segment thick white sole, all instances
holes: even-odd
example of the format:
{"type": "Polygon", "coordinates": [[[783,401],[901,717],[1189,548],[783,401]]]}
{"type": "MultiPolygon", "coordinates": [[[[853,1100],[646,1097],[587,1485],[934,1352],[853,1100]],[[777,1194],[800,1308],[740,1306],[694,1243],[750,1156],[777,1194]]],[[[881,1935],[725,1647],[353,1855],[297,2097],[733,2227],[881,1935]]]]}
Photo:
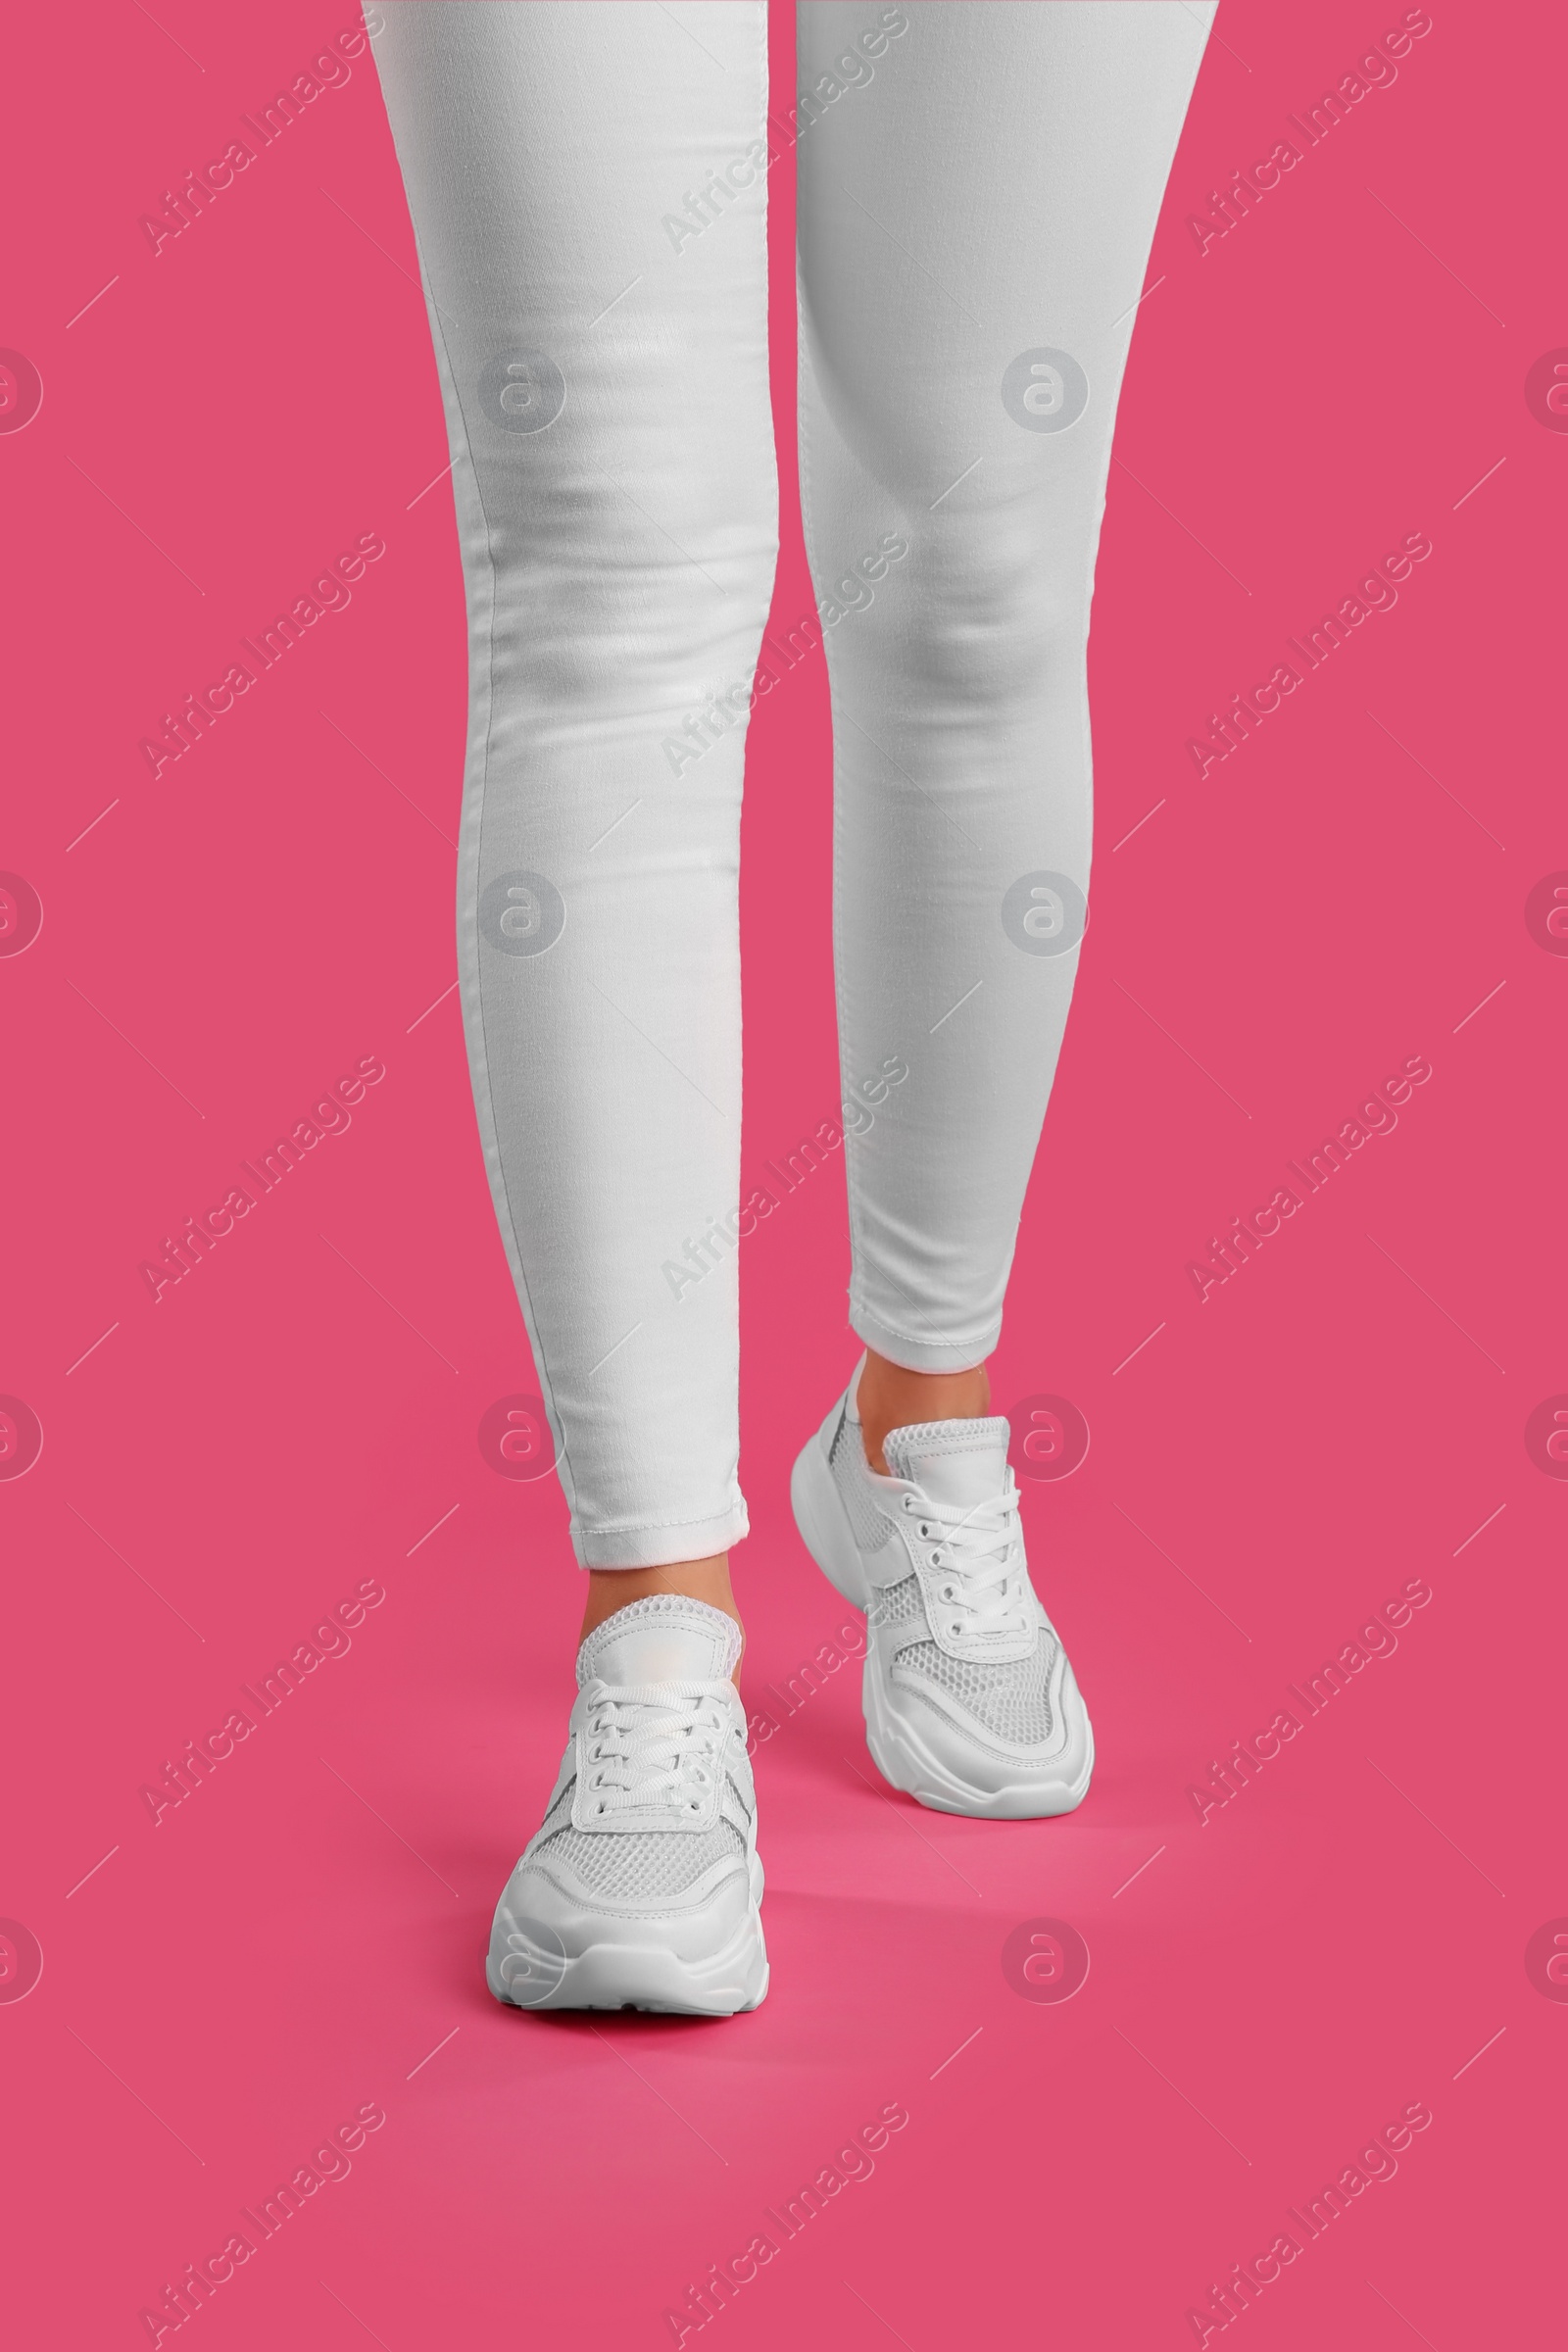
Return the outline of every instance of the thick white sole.
{"type": "MultiPolygon", "coordinates": [[[[1083,1724],[1083,1744],[1070,1743],[1059,1773],[1048,1772],[993,1791],[968,1784],[938,1759],[904,1714],[891,1708],[869,1650],[862,1671],[862,1703],[869,1753],[886,1782],[931,1809],[972,1817],[1009,1819],[1053,1817],[1076,1809],[1089,1789],[1095,1758],[1093,1731],[1066,1658],[1057,1701],[1068,1704],[1083,1724]]],[[[795,1462],[791,1480],[791,1502],[798,1529],[814,1561],[841,1594],[863,1612],[868,1598],[859,1552],[826,1455],[837,1414],[837,1406],[822,1430],[810,1439],[795,1462]]]]}
{"type": "Polygon", "coordinates": [[[651,1922],[647,1943],[584,1940],[572,1951],[547,1923],[512,1912],[505,1893],[497,1909],[486,1966],[487,1987],[504,2004],[529,2009],[619,2011],[628,2008],[661,2013],[723,2016],[755,2010],[765,1996],[770,1975],[760,1915],[763,1874],[756,1854],[750,1859],[751,1896],[747,1918],[728,1944],[713,1954],[691,1960],[651,1939],[658,1930],[651,1922]]]}
{"type": "MultiPolygon", "coordinates": [[[[1053,1817],[1075,1810],[1089,1790],[1095,1757],[1093,1731],[1084,1712],[1085,1744],[1082,1755],[1060,1773],[1041,1774],[992,1791],[965,1782],[932,1755],[907,1720],[888,1709],[880,1678],[868,1667],[862,1678],[867,1745],[884,1778],[931,1809],[979,1818],[1024,1819],[1053,1817]]],[[[1077,1691],[1068,1667],[1064,1686],[1077,1691]]]]}

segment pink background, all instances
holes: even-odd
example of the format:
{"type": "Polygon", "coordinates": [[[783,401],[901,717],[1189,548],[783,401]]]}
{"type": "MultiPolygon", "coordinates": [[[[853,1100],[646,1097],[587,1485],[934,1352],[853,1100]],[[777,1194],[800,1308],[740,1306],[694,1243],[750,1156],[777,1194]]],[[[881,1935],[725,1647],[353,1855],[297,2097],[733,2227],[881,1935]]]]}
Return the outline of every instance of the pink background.
{"type": "MultiPolygon", "coordinates": [[[[1058,1824],[986,1825],[926,1814],[874,1783],[850,1668],[790,1715],[759,1751],[773,1992],[736,2023],[527,2018],[491,2002],[478,1965],[493,1902],[557,1765],[580,1592],[554,1485],[500,1477],[476,1442],[486,1408],[536,1386],[486,1195],[452,988],[464,628],[443,430],[400,182],[368,57],[155,258],[138,221],[351,21],[350,8],[162,6],[43,11],[15,27],[4,169],[16,237],[0,338],[40,371],[43,408],[0,447],[11,531],[5,636],[14,657],[0,864],[39,894],[42,931],[0,966],[9,1151],[0,1388],[39,1417],[42,1455],[1,1490],[6,1831],[0,1911],[38,1940],[42,1978],[0,2009],[8,2338],[96,2348],[148,2340],[139,2315],[366,2102],[387,2121],[201,2314],[217,2347],[672,2342],[663,2316],[891,2101],[910,2121],[712,2324],[734,2346],[1192,2343],[1188,2313],[1411,2102],[1434,2121],[1238,2322],[1254,2349],[1536,2341],[1567,2013],[1526,1943],[1568,1907],[1559,1825],[1564,1484],[1526,1451],[1526,1418],[1568,1386],[1561,1321],[1562,956],[1525,901],[1568,860],[1560,763],[1562,435],[1526,373],[1563,343],[1559,13],[1443,7],[1398,70],[1206,253],[1185,222],[1400,18],[1396,6],[1223,7],[1177,159],[1126,380],[1092,644],[1100,811],[1094,924],[994,1375],[999,1401],[1064,1396],[1093,1432],[1081,1469],[1026,1490],[1032,1556],[1094,1710],[1102,1762],[1083,1810],[1058,1824]],[[156,782],[137,743],[363,532],[386,541],[353,596],[156,782]],[[363,1055],[387,1074],[293,1176],[155,1306],[137,1267],[363,1055]],[[1200,1302],[1184,1267],[1410,1055],[1433,1077],[1240,1275],[1200,1302]],[[1434,553],[1238,752],[1200,780],[1185,743],[1410,532],[1434,553]],[[339,1655],[155,1827],[138,1791],[366,1579],[386,1592],[339,1655]],[[1433,1592],[1398,1640],[1204,1825],[1186,1791],[1413,1577],[1433,1592]],[[1006,1939],[1046,1916],[1086,1939],[1089,1980],[1063,2004],[1021,1998],[1006,1939]]],[[[754,1709],[846,1620],[789,1525],[787,1464],[850,1363],[842,1174],[832,1167],[745,1248],[745,1479],[757,1532],[739,1556],[754,1709]]],[[[837,1102],[828,954],[829,736],[819,656],[760,706],[747,795],[748,1166],[790,1147],[837,1102]]],[[[789,156],[774,172],[776,386],[787,507],[775,623],[809,609],[793,496],[789,156]]],[[[776,114],[793,103],[790,19],[777,16],[776,114]]],[[[0,1996],[25,1984],[27,1945],[0,1944],[0,1996]]]]}

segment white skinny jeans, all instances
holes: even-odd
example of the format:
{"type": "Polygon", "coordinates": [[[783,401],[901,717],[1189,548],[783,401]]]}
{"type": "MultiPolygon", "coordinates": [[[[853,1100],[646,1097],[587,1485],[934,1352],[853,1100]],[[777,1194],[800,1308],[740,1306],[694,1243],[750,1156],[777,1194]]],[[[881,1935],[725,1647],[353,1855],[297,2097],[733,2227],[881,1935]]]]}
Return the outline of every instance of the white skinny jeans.
{"type": "Polygon", "coordinates": [[[1069,1005],[1089,889],[1092,809],[1085,642],[1116,400],[1155,220],[1213,9],[1205,0],[802,0],[798,108],[768,127],[765,0],[394,0],[374,47],[418,246],[449,428],[470,633],[470,709],[458,892],[463,1007],[483,1149],[585,1566],[639,1567],[722,1551],[748,1529],[737,1474],[738,1237],[764,1208],[739,1200],[741,1059],[737,871],[745,727],[773,583],[777,508],[768,380],[765,210],[769,144],[798,140],[803,508],[832,691],[835,774],[835,948],[855,1333],[896,1363],[926,1372],[975,1366],[996,1345],[1017,1226],[1069,1005]]]}

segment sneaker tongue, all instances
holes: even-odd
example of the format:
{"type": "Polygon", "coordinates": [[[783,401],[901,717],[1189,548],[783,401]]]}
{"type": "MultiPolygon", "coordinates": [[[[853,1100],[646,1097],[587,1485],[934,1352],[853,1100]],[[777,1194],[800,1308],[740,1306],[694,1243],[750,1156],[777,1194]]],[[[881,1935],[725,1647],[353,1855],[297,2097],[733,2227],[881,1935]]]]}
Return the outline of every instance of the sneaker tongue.
{"type": "Polygon", "coordinates": [[[883,1453],[892,1474],[919,1487],[934,1502],[966,1510],[998,1499],[1005,1487],[1009,1425],[1004,1415],[981,1418],[949,1420],[894,1429],[884,1441],[883,1453]]]}
{"type": "Polygon", "coordinates": [[[579,1648],[576,1670],[579,1689],[595,1678],[612,1686],[700,1681],[723,1681],[731,1675],[741,1648],[740,1627],[726,1613],[682,1595],[647,1595],[612,1615],[590,1634],[579,1648]]]}

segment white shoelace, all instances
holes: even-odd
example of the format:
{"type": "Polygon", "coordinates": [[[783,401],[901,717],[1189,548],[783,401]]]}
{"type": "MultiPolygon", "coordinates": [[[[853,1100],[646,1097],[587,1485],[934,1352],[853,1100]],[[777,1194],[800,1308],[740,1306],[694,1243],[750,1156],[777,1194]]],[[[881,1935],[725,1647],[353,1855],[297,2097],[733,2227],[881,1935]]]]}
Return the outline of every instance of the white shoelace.
{"type": "Polygon", "coordinates": [[[1024,1560],[1016,1485],[1009,1467],[1006,1489],[992,1502],[963,1509],[906,1494],[903,1507],[915,1519],[917,1535],[932,1547],[925,1555],[926,1565],[944,1575],[937,1595],[942,1606],[964,1613],[948,1621],[950,1634],[1019,1634],[1032,1627],[1031,1589],[1024,1560]]]}
{"type": "Polygon", "coordinates": [[[675,1815],[704,1811],[724,1769],[724,1747],[733,1723],[731,1683],[695,1681],[645,1686],[598,1686],[591,1700],[583,1751],[590,1809],[602,1817],[624,1811],[666,1810],[675,1815]]]}

